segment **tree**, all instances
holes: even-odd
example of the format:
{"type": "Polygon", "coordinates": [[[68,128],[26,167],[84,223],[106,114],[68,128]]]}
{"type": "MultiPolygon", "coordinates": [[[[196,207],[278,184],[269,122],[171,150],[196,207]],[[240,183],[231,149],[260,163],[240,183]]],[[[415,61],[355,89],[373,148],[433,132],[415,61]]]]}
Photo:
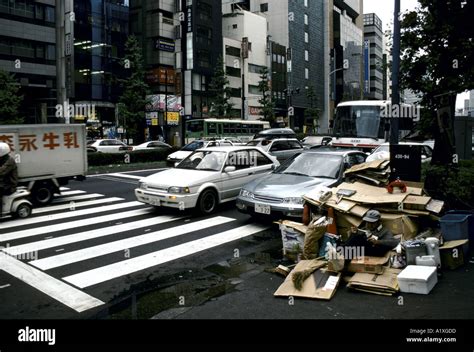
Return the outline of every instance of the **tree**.
{"type": "Polygon", "coordinates": [[[311,126],[315,128],[318,132],[320,127],[319,123],[321,113],[320,109],[316,108],[317,101],[317,97],[313,86],[309,86],[307,90],[306,91],[306,97],[310,104],[310,107],[305,110],[305,117],[306,121],[311,120],[311,126]],[[312,122],[315,121],[316,123],[312,122]]]}
{"type": "Polygon", "coordinates": [[[262,96],[258,101],[261,106],[261,110],[263,115],[263,120],[269,122],[272,127],[275,122],[275,111],[274,113],[275,105],[275,101],[272,94],[271,89],[271,83],[269,77],[269,72],[267,66],[261,70],[260,75],[260,79],[258,87],[260,92],[261,92],[262,96]]]}
{"type": "Polygon", "coordinates": [[[432,163],[440,165],[452,164],[455,152],[454,135],[453,129],[456,95],[463,92],[474,88],[474,28],[471,16],[474,11],[474,2],[459,0],[444,1],[434,0],[419,0],[419,8],[406,14],[402,21],[401,49],[402,53],[400,79],[401,87],[409,89],[422,96],[421,105],[433,112],[428,115],[429,122],[424,121],[421,125],[428,126],[436,140],[432,163]],[[435,114],[441,108],[446,108],[444,113],[438,112],[439,118],[435,114]]]}
{"type": "Polygon", "coordinates": [[[143,142],[145,139],[144,133],[146,128],[145,107],[149,103],[147,96],[150,90],[145,80],[145,72],[142,54],[142,50],[136,37],[130,36],[125,45],[125,49],[126,55],[124,61],[124,67],[129,70],[130,77],[124,80],[119,80],[123,88],[123,93],[119,100],[120,106],[120,118],[124,120],[126,125],[123,127],[127,129],[127,136],[133,138],[135,143],[143,142]]]}
{"type": "Polygon", "coordinates": [[[19,112],[20,106],[23,100],[23,96],[19,95],[20,86],[13,76],[9,73],[2,70],[0,70],[0,124],[2,125],[19,124],[24,123],[24,118],[20,116],[19,112]]]}
{"type": "Polygon", "coordinates": [[[227,77],[226,73],[224,69],[224,63],[222,57],[219,57],[215,71],[210,84],[210,91],[212,95],[211,100],[210,112],[209,113],[211,117],[215,117],[220,118],[230,115],[233,107],[233,105],[230,101],[231,95],[231,89],[229,86],[229,81],[227,77]]]}

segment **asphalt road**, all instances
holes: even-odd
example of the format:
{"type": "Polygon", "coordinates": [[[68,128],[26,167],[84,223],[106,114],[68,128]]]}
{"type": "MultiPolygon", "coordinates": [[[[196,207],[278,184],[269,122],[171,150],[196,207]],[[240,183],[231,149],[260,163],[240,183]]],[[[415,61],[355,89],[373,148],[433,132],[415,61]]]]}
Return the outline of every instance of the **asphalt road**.
{"type": "Polygon", "coordinates": [[[239,319],[443,319],[472,318],[474,314],[474,268],[472,263],[456,271],[445,272],[430,295],[405,295],[389,297],[351,292],[341,283],[334,298],[329,302],[297,299],[293,303],[284,298],[274,298],[273,294],[283,281],[282,277],[265,271],[281,263],[281,238],[278,228],[270,222],[256,223],[249,217],[238,213],[233,203],[223,206],[211,217],[203,218],[189,212],[155,210],[135,202],[133,191],[139,179],[151,172],[131,173],[92,177],[82,183],[72,182],[51,207],[40,209],[29,219],[6,221],[0,225],[0,244],[12,257],[0,252],[3,266],[0,272],[0,316],[4,319],[55,319],[118,318],[239,319]]]}

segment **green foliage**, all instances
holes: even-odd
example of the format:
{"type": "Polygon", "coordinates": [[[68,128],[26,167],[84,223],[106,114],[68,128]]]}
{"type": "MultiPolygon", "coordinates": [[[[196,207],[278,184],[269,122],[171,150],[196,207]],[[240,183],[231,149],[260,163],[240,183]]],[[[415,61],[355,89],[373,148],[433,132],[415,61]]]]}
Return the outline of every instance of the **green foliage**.
{"type": "Polygon", "coordinates": [[[19,95],[20,86],[13,76],[9,73],[2,70],[0,70],[0,124],[4,125],[19,124],[24,123],[24,118],[20,117],[19,113],[20,105],[23,100],[23,96],[19,95]]]}
{"type": "Polygon", "coordinates": [[[145,108],[148,103],[147,97],[150,91],[149,87],[145,81],[145,72],[142,54],[142,50],[136,37],[130,36],[125,45],[126,55],[124,61],[124,68],[128,62],[130,64],[130,77],[125,80],[119,80],[124,89],[123,93],[119,100],[120,106],[119,110],[120,116],[120,121],[126,121],[127,134],[129,138],[133,138],[136,144],[144,141],[144,131],[146,127],[145,112],[145,108]]]}
{"type": "Polygon", "coordinates": [[[221,56],[218,59],[217,66],[215,70],[210,84],[211,100],[209,115],[215,118],[221,118],[225,116],[230,116],[232,111],[233,105],[230,101],[231,95],[231,89],[229,86],[229,81],[226,75],[224,68],[224,62],[221,56]]]}
{"type": "Polygon", "coordinates": [[[427,189],[429,195],[437,199],[444,200],[447,204],[447,209],[470,209],[474,208],[474,161],[461,161],[457,167],[449,166],[443,166],[423,164],[422,173],[423,180],[426,184],[427,179],[436,179],[436,188],[432,189],[427,189]]]}
{"type": "Polygon", "coordinates": [[[137,151],[126,153],[116,153],[112,154],[98,153],[88,153],[88,162],[89,166],[99,166],[112,165],[125,164],[127,154],[130,158],[128,162],[132,164],[137,163],[141,163],[162,161],[166,161],[167,157],[171,154],[177,151],[179,149],[172,149],[170,150],[151,150],[137,151]]]}
{"type": "Polygon", "coordinates": [[[272,94],[271,90],[268,67],[267,69],[266,67],[261,70],[260,75],[260,79],[258,87],[262,95],[258,102],[261,104],[261,108],[263,116],[263,120],[269,122],[272,127],[275,123],[275,111],[274,113],[275,105],[275,101],[272,94]]]}
{"type": "Polygon", "coordinates": [[[474,28],[472,24],[472,13],[474,13],[474,5],[473,1],[453,0],[449,1],[429,0],[419,0],[420,6],[417,10],[407,13],[402,22],[401,48],[403,53],[401,64],[401,87],[412,89],[415,93],[422,93],[422,105],[426,107],[438,107],[438,100],[435,96],[450,92],[461,93],[474,88],[474,28]]]}

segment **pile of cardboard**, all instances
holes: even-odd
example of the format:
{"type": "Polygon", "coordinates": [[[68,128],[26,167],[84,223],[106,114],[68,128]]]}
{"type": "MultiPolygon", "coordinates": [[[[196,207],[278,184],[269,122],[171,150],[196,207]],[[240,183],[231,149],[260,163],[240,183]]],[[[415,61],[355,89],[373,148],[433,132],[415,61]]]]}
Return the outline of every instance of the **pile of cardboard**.
{"type": "Polygon", "coordinates": [[[349,281],[347,287],[355,290],[370,293],[376,294],[380,295],[391,296],[399,292],[399,286],[398,282],[397,277],[401,270],[390,268],[386,268],[383,274],[375,274],[362,272],[360,273],[356,273],[349,281]]]}
{"type": "MultiPolygon", "coordinates": [[[[418,233],[418,220],[422,217],[426,217],[432,220],[439,220],[438,216],[443,209],[444,203],[433,199],[425,195],[421,186],[416,184],[410,184],[405,194],[397,189],[393,193],[389,193],[386,187],[376,187],[358,181],[354,183],[344,183],[333,189],[318,187],[303,197],[307,202],[323,208],[333,208],[336,212],[336,218],[339,234],[344,236],[347,230],[352,226],[358,227],[362,222],[362,218],[371,208],[381,211],[383,224],[391,230],[394,235],[403,235],[404,240],[414,238],[418,233]],[[332,193],[329,197],[328,192],[332,193]]],[[[370,165],[370,163],[361,165],[370,165]]]]}
{"type": "Polygon", "coordinates": [[[379,186],[383,186],[388,185],[389,181],[390,171],[390,160],[376,160],[371,162],[356,165],[349,169],[345,172],[345,176],[349,179],[353,179],[367,183],[373,185],[379,186]]]}

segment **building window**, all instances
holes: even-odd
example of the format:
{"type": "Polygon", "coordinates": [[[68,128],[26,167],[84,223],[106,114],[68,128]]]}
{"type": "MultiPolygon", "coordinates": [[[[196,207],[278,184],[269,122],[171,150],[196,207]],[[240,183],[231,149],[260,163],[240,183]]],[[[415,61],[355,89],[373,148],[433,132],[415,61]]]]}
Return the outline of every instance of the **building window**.
{"type": "Polygon", "coordinates": [[[262,3],[260,6],[260,12],[268,12],[269,6],[268,8],[268,3],[262,3]]]}
{"type": "Polygon", "coordinates": [[[226,46],[226,55],[238,57],[242,56],[241,55],[241,49],[239,48],[228,46],[226,46]]]}
{"type": "Polygon", "coordinates": [[[248,88],[248,90],[249,94],[260,95],[262,94],[258,86],[253,85],[249,85],[248,88]]]}
{"type": "Polygon", "coordinates": [[[238,25],[237,24],[233,24],[232,27],[233,29],[237,29],[238,27],[238,25]]]}
{"type": "Polygon", "coordinates": [[[308,7],[308,0],[304,0],[304,6],[307,7],[308,7]]]}
{"type": "Polygon", "coordinates": [[[241,77],[241,70],[239,68],[229,67],[231,66],[226,66],[226,73],[228,76],[235,77],[241,77]]]}
{"type": "Polygon", "coordinates": [[[307,50],[305,50],[305,61],[309,61],[309,51],[307,50]]]}
{"type": "Polygon", "coordinates": [[[304,21],[305,25],[309,25],[309,18],[307,14],[305,14],[304,17],[304,21]]]}
{"type": "Polygon", "coordinates": [[[305,34],[305,43],[309,43],[309,35],[306,31],[305,34]]]}
{"type": "Polygon", "coordinates": [[[309,79],[309,69],[307,68],[305,68],[305,79],[309,80],[307,79],[309,79]]]}

